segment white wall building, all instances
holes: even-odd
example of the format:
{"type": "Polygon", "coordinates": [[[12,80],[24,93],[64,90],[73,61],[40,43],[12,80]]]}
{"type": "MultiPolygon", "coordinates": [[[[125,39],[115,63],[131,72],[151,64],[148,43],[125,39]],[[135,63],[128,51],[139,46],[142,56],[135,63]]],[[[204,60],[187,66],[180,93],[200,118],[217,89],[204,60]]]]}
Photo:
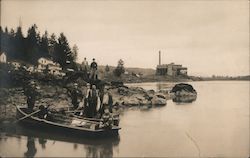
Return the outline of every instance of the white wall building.
{"type": "Polygon", "coordinates": [[[36,71],[41,72],[42,72],[46,69],[48,69],[48,73],[54,75],[64,76],[66,74],[62,72],[62,69],[58,63],[54,62],[51,60],[47,58],[41,57],[43,58],[38,59],[38,70],[36,71]]]}
{"type": "Polygon", "coordinates": [[[15,61],[11,61],[10,64],[13,65],[15,70],[18,70],[21,66],[21,64],[19,62],[15,61]]]}
{"type": "Polygon", "coordinates": [[[0,63],[6,63],[7,61],[7,57],[5,53],[4,52],[0,52],[0,63]]]}

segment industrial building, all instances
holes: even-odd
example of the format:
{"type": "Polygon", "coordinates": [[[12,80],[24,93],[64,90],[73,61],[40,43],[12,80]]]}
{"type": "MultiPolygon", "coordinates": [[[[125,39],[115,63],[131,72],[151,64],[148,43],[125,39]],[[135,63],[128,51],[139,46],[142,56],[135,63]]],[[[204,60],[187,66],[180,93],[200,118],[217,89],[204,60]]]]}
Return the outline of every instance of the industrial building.
{"type": "Polygon", "coordinates": [[[161,64],[161,51],[159,51],[159,65],[157,65],[156,71],[156,75],[162,76],[166,75],[175,77],[178,76],[183,75],[187,75],[187,69],[186,67],[182,67],[182,65],[172,63],[168,64],[161,64]]]}

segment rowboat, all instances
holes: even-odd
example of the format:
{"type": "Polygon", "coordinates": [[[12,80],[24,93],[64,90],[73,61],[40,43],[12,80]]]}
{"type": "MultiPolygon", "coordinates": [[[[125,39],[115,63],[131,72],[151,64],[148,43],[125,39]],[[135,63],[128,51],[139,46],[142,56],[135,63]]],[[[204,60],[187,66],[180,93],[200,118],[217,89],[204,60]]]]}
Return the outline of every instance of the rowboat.
{"type": "Polygon", "coordinates": [[[121,128],[118,126],[113,126],[109,128],[99,128],[99,122],[86,120],[87,119],[72,118],[66,119],[68,120],[58,122],[58,121],[43,119],[39,118],[37,115],[33,115],[29,116],[30,115],[28,111],[27,107],[20,106],[16,106],[17,114],[16,112],[17,118],[22,120],[19,123],[29,128],[37,128],[41,131],[50,132],[50,131],[55,132],[59,134],[66,135],[70,134],[71,135],[82,137],[82,136],[91,137],[104,137],[117,136],[118,132],[121,128]],[[26,117],[25,119],[20,119],[23,118],[26,117]]]}

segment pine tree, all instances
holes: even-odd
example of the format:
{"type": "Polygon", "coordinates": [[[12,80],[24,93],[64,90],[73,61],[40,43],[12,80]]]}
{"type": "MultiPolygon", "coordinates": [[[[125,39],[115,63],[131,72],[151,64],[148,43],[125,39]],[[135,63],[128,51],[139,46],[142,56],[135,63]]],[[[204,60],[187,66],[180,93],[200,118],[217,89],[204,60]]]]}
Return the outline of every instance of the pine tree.
{"type": "Polygon", "coordinates": [[[17,30],[15,34],[15,41],[14,43],[16,48],[15,50],[16,58],[24,60],[25,53],[25,49],[24,44],[25,46],[25,40],[22,32],[22,28],[20,26],[16,28],[18,29],[17,30]]]}
{"type": "Polygon", "coordinates": [[[49,57],[50,55],[55,62],[55,56],[56,52],[55,54],[57,43],[58,45],[55,34],[53,33],[48,40],[48,47],[49,57]]]}
{"type": "Polygon", "coordinates": [[[124,63],[124,62],[121,58],[118,62],[118,64],[116,68],[115,68],[113,72],[115,76],[119,77],[125,72],[124,63]]]}
{"type": "Polygon", "coordinates": [[[67,39],[63,33],[61,33],[58,39],[58,45],[57,43],[56,48],[54,54],[54,60],[59,63],[62,67],[63,69],[67,68],[71,68],[73,67],[72,63],[73,65],[73,58],[74,60],[72,53],[67,39]]]}
{"type": "Polygon", "coordinates": [[[27,41],[25,58],[27,62],[29,62],[35,64],[37,60],[42,56],[40,55],[39,54],[39,44],[38,46],[39,40],[39,34],[37,32],[37,27],[35,23],[34,25],[30,26],[32,27],[28,29],[27,41]]]}
{"type": "Polygon", "coordinates": [[[3,48],[2,43],[3,35],[4,33],[1,26],[0,27],[0,51],[3,52],[3,49],[2,46],[3,48]]]}
{"type": "Polygon", "coordinates": [[[111,70],[110,69],[108,65],[106,65],[105,70],[107,73],[111,70]]]}
{"type": "Polygon", "coordinates": [[[39,46],[40,44],[40,54],[41,56],[50,58],[51,56],[49,54],[49,44],[48,33],[46,30],[43,36],[42,34],[42,36],[39,46]]]}

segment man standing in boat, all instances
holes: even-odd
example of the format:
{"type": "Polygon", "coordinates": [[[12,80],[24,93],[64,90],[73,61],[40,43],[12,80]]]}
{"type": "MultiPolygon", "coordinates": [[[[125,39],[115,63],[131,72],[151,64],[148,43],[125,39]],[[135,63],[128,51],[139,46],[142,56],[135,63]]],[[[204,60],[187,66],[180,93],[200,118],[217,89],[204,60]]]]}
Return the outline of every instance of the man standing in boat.
{"type": "Polygon", "coordinates": [[[88,112],[88,117],[95,117],[97,113],[97,109],[100,109],[98,108],[100,105],[100,100],[98,90],[97,90],[95,85],[92,85],[92,88],[90,92],[89,91],[88,100],[89,109],[88,112]]]}
{"type": "Polygon", "coordinates": [[[81,90],[79,90],[78,85],[77,83],[74,83],[74,87],[72,91],[70,93],[71,101],[73,105],[74,109],[77,109],[81,100],[82,100],[83,96],[81,90]]]}
{"type": "Polygon", "coordinates": [[[88,116],[89,110],[89,96],[91,92],[91,88],[90,90],[91,85],[88,83],[87,82],[86,89],[84,89],[83,94],[84,92],[83,96],[84,95],[82,102],[83,102],[83,110],[81,114],[81,115],[88,116]]]}
{"type": "Polygon", "coordinates": [[[104,88],[104,93],[101,106],[99,112],[100,110],[101,116],[104,112],[104,109],[107,107],[108,108],[110,113],[112,113],[113,99],[113,98],[110,92],[107,88],[104,88]]]}
{"type": "Polygon", "coordinates": [[[32,112],[35,105],[36,97],[37,97],[39,93],[38,94],[37,89],[39,89],[39,87],[37,87],[35,81],[30,81],[27,86],[24,87],[24,93],[27,98],[27,104],[29,112],[32,112]]]}

